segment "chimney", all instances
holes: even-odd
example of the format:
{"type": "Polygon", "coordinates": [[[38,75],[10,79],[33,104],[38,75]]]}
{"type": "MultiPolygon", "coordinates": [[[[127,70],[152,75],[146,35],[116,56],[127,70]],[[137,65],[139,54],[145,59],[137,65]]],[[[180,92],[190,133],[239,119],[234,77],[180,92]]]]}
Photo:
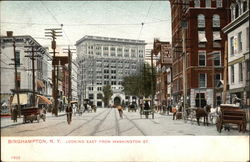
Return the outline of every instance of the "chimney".
{"type": "Polygon", "coordinates": [[[7,31],[7,37],[13,37],[13,31],[7,31]]]}

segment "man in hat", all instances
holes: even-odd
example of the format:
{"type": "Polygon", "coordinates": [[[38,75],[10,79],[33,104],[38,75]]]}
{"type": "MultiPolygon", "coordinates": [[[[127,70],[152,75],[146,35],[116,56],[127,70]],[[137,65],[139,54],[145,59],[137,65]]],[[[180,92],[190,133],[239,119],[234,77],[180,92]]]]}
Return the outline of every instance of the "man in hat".
{"type": "Polygon", "coordinates": [[[67,109],[66,107],[67,119],[68,124],[70,124],[72,120],[72,110],[73,112],[71,104],[68,104],[67,109]]]}

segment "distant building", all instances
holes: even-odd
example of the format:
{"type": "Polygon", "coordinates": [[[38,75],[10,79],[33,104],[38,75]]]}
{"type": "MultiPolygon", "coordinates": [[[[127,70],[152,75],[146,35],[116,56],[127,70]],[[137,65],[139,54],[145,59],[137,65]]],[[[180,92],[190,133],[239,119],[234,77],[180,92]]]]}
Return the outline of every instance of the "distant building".
{"type": "Polygon", "coordinates": [[[173,73],[173,98],[175,104],[179,103],[184,100],[183,96],[186,96],[186,104],[192,107],[202,107],[207,104],[215,106],[221,103],[222,91],[221,89],[217,89],[216,85],[223,79],[223,74],[225,43],[227,39],[227,35],[220,30],[230,22],[230,11],[229,9],[231,0],[195,0],[191,1],[187,0],[170,0],[172,15],[172,37],[173,59],[173,67],[172,65],[173,73]]]}
{"type": "Polygon", "coordinates": [[[227,34],[228,38],[228,72],[229,90],[231,101],[231,103],[234,97],[240,98],[242,100],[242,104],[250,106],[250,77],[249,42],[249,0],[238,0],[232,3],[230,7],[231,11],[231,22],[227,26],[222,29],[227,34]]]}
{"type": "Polygon", "coordinates": [[[71,77],[71,81],[72,85],[71,83],[72,90],[71,93],[72,91],[72,100],[77,101],[78,101],[77,88],[77,82],[78,84],[77,76],[78,72],[79,68],[78,70],[78,65],[75,59],[74,61],[73,59],[72,64],[71,77]]]}
{"type": "Polygon", "coordinates": [[[77,41],[76,44],[78,67],[78,95],[82,101],[87,98],[88,99],[99,107],[103,107],[104,105],[102,99],[101,100],[103,94],[102,91],[103,86],[110,84],[114,93],[112,97],[110,104],[132,102],[132,99],[136,100],[136,97],[132,98],[132,96],[127,96],[123,93],[123,89],[122,82],[124,76],[128,76],[132,74],[137,72],[141,67],[143,65],[145,52],[145,41],[140,40],[136,40],[116,38],[103,37],[91,36],[85,36],[77,41]]]}
{"type": "Polygon", "coordinates": [[[171,83],[171,74],[169,76],[169,73],[171,73],[172,62],[172,53],[171,46],[170,42],[165,42],[157,41],[157,43],[159,47],[159,51],[157,51],[156,55],[159,55],[159,59],[160,58],[156,63],[156,69],[157,73],[156,80],[156,97],[158,101],[158,104],[163,104],[167,105],[171,100],[171,86],[168,85],[171,83]],[[170,82],[167,81],[169,80],[170,82]]]}

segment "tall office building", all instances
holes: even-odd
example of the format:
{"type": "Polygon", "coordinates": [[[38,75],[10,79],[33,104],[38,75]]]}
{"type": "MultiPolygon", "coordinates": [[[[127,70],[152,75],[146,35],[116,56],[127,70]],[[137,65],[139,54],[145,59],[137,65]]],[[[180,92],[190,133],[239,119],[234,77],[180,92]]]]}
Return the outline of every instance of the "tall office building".
{"type": "Polygon", "coordinates": [[[77,55],[77,59],[79,68],[78,73],[78,96],[82,103],[84,99],[88,99],[92,102],[99,107],[103,107],[104,104],[101,98],[103,94],[102,90],[103,86],[110,84],[112,89],[113,93],[111,99],[110,104],[130,102],[133,100],[137,101],[137,98],[132,96],[126,96],[123,91],[122,81],[125,76],[128,76],[141,70],[144,61],[145,51],[145,47],[146,43],[142,40],[136,40],[116,38],[103,37],[93,36],[85,36],[76,42],[77,55]]]}

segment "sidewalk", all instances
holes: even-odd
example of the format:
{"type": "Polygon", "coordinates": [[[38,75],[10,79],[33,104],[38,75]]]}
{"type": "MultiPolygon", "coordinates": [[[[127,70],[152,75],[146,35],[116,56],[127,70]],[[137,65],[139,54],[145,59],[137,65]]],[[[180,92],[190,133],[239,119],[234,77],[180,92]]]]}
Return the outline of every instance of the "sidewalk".
{"type": "MultiPolygon", "coordinates": [[[[15,126],[23,124],[23,116],[20,117],[22,118],[17,118],[17,122],[13,122],[13,120],[11,120],[11,116],[7,116],[9,117],[1,117],[1,129],[3,128],[12,127],[10,126],[15,126]]],[[[46,113],[46,118],[49,118],[56,117],[55,115],[52,115],[52,113],[46,113]]],[[[58,112],[58,116],[57,117],[60,117],[66,115],[66,113],[64,112],[58,112]]]]}

